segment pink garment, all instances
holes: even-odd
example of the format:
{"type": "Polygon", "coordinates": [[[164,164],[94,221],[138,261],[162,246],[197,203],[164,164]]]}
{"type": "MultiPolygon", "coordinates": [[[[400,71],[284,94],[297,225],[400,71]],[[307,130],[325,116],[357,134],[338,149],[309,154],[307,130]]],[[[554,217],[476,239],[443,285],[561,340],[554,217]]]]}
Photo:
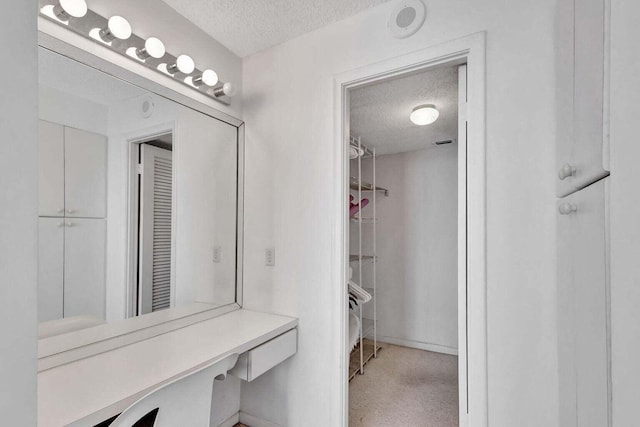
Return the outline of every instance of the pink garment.
{"type": "Polygon", "coordinates": [[[353,198],[352,194],[350,197],[350,205],[349,216],[351,217],[358,213],[360,211],[361,207],[363,208],[368,205],[369,201],[367,198],[363,198],[360,203],[361,204],[354,203],[352,202],[353,198]]]}

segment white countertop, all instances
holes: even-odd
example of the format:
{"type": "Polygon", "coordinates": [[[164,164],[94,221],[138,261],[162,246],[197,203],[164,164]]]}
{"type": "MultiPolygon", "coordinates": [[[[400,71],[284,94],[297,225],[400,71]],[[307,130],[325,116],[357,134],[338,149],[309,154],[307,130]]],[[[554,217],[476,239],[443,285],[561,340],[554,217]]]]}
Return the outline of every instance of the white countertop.
{"type": "Polygon", "coordinates": [[[297,326],[297,318],[240,309],[235,311],[145,340],[38,373],[38,427],[58,426],[64,426],[84,418],[82,425],[99,422],[119,413],[136,400],[159,385],[211,361],[236,353],[240,354],[269,340],[297,326]]]}

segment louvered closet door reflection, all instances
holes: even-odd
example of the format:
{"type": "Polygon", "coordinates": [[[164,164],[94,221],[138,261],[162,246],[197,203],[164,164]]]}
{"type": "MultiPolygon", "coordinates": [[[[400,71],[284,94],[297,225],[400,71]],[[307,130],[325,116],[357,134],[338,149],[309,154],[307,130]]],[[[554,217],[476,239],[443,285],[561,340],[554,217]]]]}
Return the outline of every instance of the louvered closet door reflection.
{"type": "Polygon", "coordinates": [[[171,238],[172,216],[172,151],[144,144],[141,147],[141,159],[142,167],[140,192],[140,233],[139,284],[139,305],[140,315],[170,307],[171,298],[171,238]]]}

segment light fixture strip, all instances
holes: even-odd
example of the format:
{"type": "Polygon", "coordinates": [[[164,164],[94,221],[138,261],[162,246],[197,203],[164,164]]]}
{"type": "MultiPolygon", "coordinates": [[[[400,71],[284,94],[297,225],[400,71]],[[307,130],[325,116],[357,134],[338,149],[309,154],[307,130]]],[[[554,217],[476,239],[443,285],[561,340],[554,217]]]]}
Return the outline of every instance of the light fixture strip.
{"type": "MultiPolygon", "coordinates": [[[[175,64],[181,53],[175,56],[168,52],[160,59],[150,57],[143,60],[134,54],[137,50],[145,47],[146,40],[132,32],[131,36],[125,40],[115,39],[108,43],[91,36],[90,31],[108,28],[108,19],[96,13],[89,9],[84,17],[78,18],[71,18],[67,22],[63,22],[55,17],[43,12],[44,8],[39,11],[41,16],[66,28],[90,40],[130,59],[182,84],[187,87],[225,105],[230,105],[232,99],[223,92],[224,82],[218,82],[213,88],[206,85],[196,86],[190,82],[203,75],[204,70],[197,69],[197,64],[193,72],[188,75],[178,72],[171,74],[158,69],[158,65],[165,64],[165,68],[175,64]]],[[[187,48],[184,53],[189,53],[187,48]]]]}

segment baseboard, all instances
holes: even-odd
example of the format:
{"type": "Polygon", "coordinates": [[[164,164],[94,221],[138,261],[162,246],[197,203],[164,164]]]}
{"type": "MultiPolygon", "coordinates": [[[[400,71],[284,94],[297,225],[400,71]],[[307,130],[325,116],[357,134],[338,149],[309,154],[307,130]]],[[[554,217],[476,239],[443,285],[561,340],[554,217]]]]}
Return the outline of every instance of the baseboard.
{"type": "Polygon", "coordinates": [[[220,424],[219,423],[218,427],[233,427],[240,422],[240,413],[238,412],[230,417],[220,424]]]}
{"type": "Polygon", "coordinates": [[[259,418],[241,411],[240,410],[239,415],[240,423],[244,424],[250,427],[282,427],[281,425],[268,421],[259,418]]]}
{"type": "Polygon", "coordinates": [[[378,342],[381,342],[396,345],[429,351],[439,353],[451,355],[458,355],[458,349],[456,348],[441,345],[410,340],[391,337],[383,336],[378,336],[378,342]]]}

